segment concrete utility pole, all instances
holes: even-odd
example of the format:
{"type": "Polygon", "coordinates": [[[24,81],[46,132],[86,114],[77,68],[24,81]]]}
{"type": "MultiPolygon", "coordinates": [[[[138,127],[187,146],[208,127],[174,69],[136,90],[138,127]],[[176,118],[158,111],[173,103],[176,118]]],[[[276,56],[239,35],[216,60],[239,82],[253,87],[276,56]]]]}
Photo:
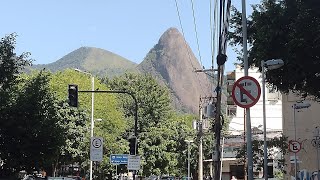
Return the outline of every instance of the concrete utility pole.
{"type": "Polygon", "coordinates": [[[199,128],[198,132],[199,130],[199,151],[198,168],[198,180],[203,180],[203,149],[202,145],[203,141],[203,127],[202,112],[203,108],[202,107],[201,98],[200,98],[199,115],[200,116],[199,119],[198,128],[199,128]]]}
{"type": "MultiPolygon", "coordinates": [[[[211,96],[209,97],[200,97],[199,110],[199,120],[197,124],[198,128],[199,144],[199,150],[198,169],[198,178],[199,180],[203,180],[203,121],[202,116],[203,118],[203,105],[204,103],[208,103],[207,109],[208,108],[213,107],[211,103],[210,105],[210,100],[211,100],[215,99],[211,96]],[[209,104],[208,102],[209,100],[209,104]]],[[[195,72],[199,72],[210,73],[214,74],[213,73],[218,70],[215,69],[199,69],[194,71],[195,72]]],[[[205,112],[205,116],[208,116],[205,118],[215,118],[210,116],[214,114],[214,112],[211,112],[210,115],[206,114],[208,112],[205,112]]],[[[214,109],[210,109],[213,111],[214,111],[214,109]]]]}

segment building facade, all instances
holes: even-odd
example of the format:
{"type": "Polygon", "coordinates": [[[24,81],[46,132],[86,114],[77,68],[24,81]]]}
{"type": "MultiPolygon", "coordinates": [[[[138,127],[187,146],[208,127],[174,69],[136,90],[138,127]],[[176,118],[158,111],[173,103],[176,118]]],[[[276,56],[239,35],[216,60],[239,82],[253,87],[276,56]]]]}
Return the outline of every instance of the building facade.
{"type": "MultiPolygon", "coordinates": [[[[245,113],[244,109],[236,105],[233,101],[231,95],[232,88],[235,81],[244,76],[244,70],[239,66],[237,66],[235,71],[231,72],[227,74],[227,88],[229,95],[227,102],[227,111],[226,109],[227,115],[231,120],[229,127],[231,132],[234,134],[238,134],[244,131],[245,118],[244,117],[245,113]]],[[[266,123],[267,131],[277,131],[282,130],[282,108],[281,93],[277,91],[273,88],[267,85],[266,86],[266,123]]],[[[254,106],[250,108],[251,126],[252,128],[256,128],[263,129],[263,105],[262,94],[260,99],[254,106]]],[[[249,76],[255,78],[259,83],[261,88],[262,86],[261,72],[259,72],[258,68],[250,68],[248,71],[249,76]]]]}
{"type": "MultiPolygon", "coordinates": [[[[222,175],[223,179],[227,179],[231,177],[231,176],[235,176],[239,179],[243,179],[245,174],[244,167],[244,163],[239,163],[239,159],[236,159],[236,152],[245,142],[245,138],[244,134],[245,130],[245,109],[240,107],[235,104],[231,96],[234,83],[239,79],[244,76],[244,69],[237,65],[234,71],[227,74],[227,91],[230,97],[227,97],[227,101],[226,114],[230,120],[229,129],[231,136],[224,141],[223,155],[222,162],[223,162],[222,175]]],[[[265,90],[266,94],[266,116],[267,138],[270,139],[276,136],[280,136],[282,132],[282,98],[281,93],[277,92],[271,86],[266,85],[265,90]]],[[[263,140],[263,100],[261,95],[258,102],[254,106],[250,108],[250,115],[252,131],[252,135],[253,139],[263,140]]],[[[262,79],[261,72],[259,72],[258,68],[250,68],[248,71],[248,75],[256,79],[262,88],[262,79]]],[[[275,171],[277,171],[277,164],[272,160],[268,163],[268,167],[269,174],[274,174],[275,171]]],[[[263,175],[263,171],[260,171],[254,168],[254,174],[255,178],[261,178],[263,175]]]]}
{"type": "Polygon", "coordinates": [[[301,147],[299,151],[295,153],[290,151],[285,157],[287,166],[285,167],[287,172],[285,179],[290,179],[294,177],[295,173],[295,156],[297,160],[297,172],[302,171],[308,172],[310,177],[315,174],[318,170],[320,165],[319,164],[320,151],[319,146],[319,132],[320,120],[319,122],[320,114],[320,104],[317,102],[310,99],[307,99],[302,102],[306,103],[310,103],[310,108],[296,109],[294,113],[293,105],[298,103],[303,100],[298,96],[292,93],[287,95],[283,95],[282,101],[283,109],[283,134],[288,137],[288,141],[297,141],[300,143],[301,147]]]}

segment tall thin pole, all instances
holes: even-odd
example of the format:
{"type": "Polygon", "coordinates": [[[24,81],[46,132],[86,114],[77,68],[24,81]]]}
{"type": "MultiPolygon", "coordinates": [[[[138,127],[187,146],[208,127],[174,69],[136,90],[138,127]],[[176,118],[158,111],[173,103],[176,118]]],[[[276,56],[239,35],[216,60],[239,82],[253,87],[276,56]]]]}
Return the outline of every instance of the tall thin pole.
{"type": "Polygon", "coordinates": [[[262,88],[263,104],[263,122],[264,138],[264,166],[263,170],[264,174],[264,179],[267,180],[268,180],[268,175],[267,170],[268,166],[267,165],[268,161],[267,154],[267,147],[266,130],[266,105],[265,100],[266,102],[265,93],[265,68],[264,61],[261,61],[262,73],[262,88]]]}
{"type": "MultiPolygon", "coordinates": [[[[248,169],[248,178],[249,180],[253,180],[253,163],[252,144],[251,124],[250,115],[250,108],[246,108],[246,119],[247,139],[247,149],[248,169]]],[[[243,53],[245,76],[248,76],[248,63],[247,44],[247,28],[246,9],[246,1],[244,0],[242,0],[242,21],[243,41],[243,53]]]]}
{"type": "Polygon", "coordinates": [[[317,139],[316,143],[317,153],[317,176],[318,180],[319,180],[320,176],[319,171],[319,147],[318,149],[319,143],[317,139]]]}
{"type": "Polygon", "coordinates": [[[223,136],[222,141],[222,146],[221,157],[220,172],[220,177],[219,175],[220,179],[219,180],[223,179],[222,178],[222,174],[223,160],[224,156],[223,158],[224,152],[224,143],[225,139],[223,136]]]}
{"type": "Polygon", "coordinates": [[[315,138],[315,142],[314,146],[316,147],[317,155],[317,176],[318,180],[319,180],[320,176],[319,171],[319,127],[317,127],[319,126],[315,127],[315,132],[314,134],[315,138]]]}
{"type": "Polygon", "coordinates": [[[188,142],[188,178],[187,179],[189,180],[190,178],[190,142],[188,142]]]}
{"type": "MultiPolygon", "coordinates": [[[[246,143],[246,110],[244,107],[243,111],[244,109],[244,136],[243,138],[244,142],[244,146],[246,143]]],[[[247,167],[246,169],[247,161],[245,157],[244,160],[244,180],[247,180],[248,176],[247,178],[247,167]]]]}
{"type": "MultiPolygon", "coordinates": [[[[93,131],[94,127],[94,91],[93,93],[94,89],[94,77],[95,76],[91,75],[91,84],[92,88],[91,109],[91,135],[89,136],[93,137],[94,133],[93,131]]],[[[93,178],[93,161],[90,160],[90,180],[94,179],[93,178]]]]}
{"type": "MultiPolygon", "coordinates": [[[[203,141],[202,137],[203,135],[203,128],[202,111],[202,106],[200,103],[199,110],[199,116],[200,114],[199,121],[199,151],[198,168],[198,180],[203,180],[203,143],[202,145],[203,141]]],[[[201,99],[200,102],[201,104],[201,99]]]]}
{"type": "MultiPolygon", "coordinates": [[[[296,104],[294,104],[293,107],[293,114],[294,128],[294,139],[296,142],[296,125],[295,114],[296,104]]],[[[296,153],[294,153],[295,161],[295,180],[297,176],[297,157],[296,153]]]]}
{"type": "MultiPolygon", "coordinates": [[[[137,126],[138,120],[138,103],[136,98],[134,94],[131,92],[120,90],[105,90],[95,91],[94,88],[94,79],[92,75],[92,90],[90,91],[79,91],[77,92],[88,93],[92,93],[92,110],[91,132],[91,136],[93,136],[93,130],[94,124],[93,115],[94,93],[121,93],[128,94],[133,98],[135,105],[135,110],[134,114],[135,118],[135,122],[134,133],[137,138],[138,133],[137,129],[138,125],[137,126]]],[[[91,160],[90,167],[90,180],[92,180],[92,162],[91,160]]],[[[136,154],[138,154],[137,151],[138,147],[136,142],[136,154]]],[[[77,69],[77,71],[82,72],[84,71],[81,71],[77,69]]],[[[133,176],[133,179],[135,179],[135,176],[133,176]]],[[[89,74],[89,73],[84,72],[84,73],[89,74]]]]}

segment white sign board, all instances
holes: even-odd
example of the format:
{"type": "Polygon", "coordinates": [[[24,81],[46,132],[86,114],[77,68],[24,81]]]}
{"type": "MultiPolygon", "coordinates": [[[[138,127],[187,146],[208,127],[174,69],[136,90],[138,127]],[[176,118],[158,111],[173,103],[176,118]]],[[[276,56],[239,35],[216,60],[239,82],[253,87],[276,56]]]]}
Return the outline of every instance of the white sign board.
{"type": "Polygon", "coordinates": [[[91,137],[90,152],[90,160],[93,161],[102,161],[103,157],[103,138],[101,137],[91,137]]]}
{"type": "Polygon", "coordinates": [[[130,155],[128,157],[128,170],[139,170],[140,168],[140,156],[130,155]]]}

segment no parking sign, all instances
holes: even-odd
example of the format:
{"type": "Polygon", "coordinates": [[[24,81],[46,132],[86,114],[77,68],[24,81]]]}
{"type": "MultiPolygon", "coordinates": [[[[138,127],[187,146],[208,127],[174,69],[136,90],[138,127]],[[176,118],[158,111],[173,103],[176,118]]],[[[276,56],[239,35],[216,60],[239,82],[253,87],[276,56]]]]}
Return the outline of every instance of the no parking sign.
{"type": "Polygon", "coordinates": [[[249,108],[256,104],[257,103],[259,99],[261,94],[261,90],[259,82],[254,78],[250,76],[244,76],[236,81],[233,86],[232,93],[232,97],[235,103],[236,104],[241,107],[244,108],[249,108]]]}

